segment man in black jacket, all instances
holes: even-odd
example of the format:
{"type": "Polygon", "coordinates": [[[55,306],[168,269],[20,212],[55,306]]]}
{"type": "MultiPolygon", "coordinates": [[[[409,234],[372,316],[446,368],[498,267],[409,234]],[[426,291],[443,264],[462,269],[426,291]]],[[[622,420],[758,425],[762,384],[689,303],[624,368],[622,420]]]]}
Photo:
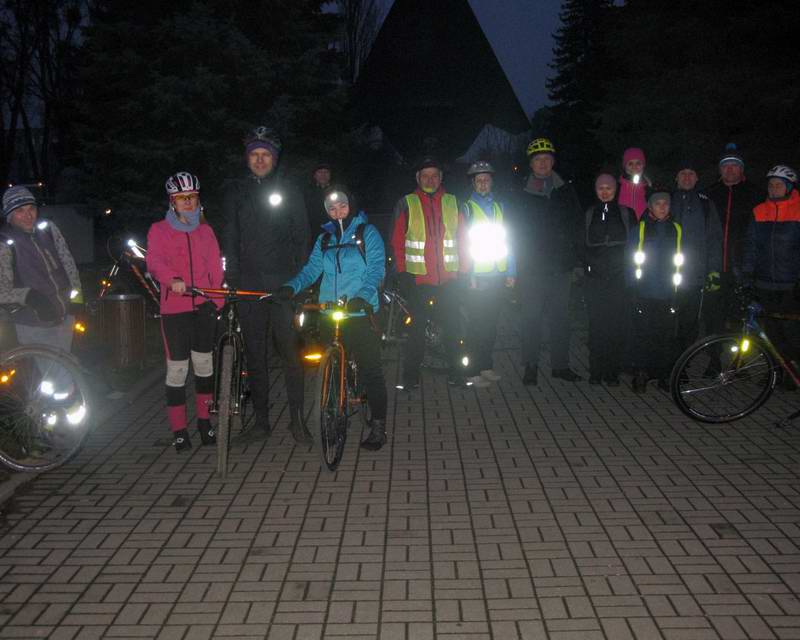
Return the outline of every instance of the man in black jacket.
{"type": "MultiPolygon", "coordinates": [[[[234,288],[275,291],[298,272],[304,263],[308,244],[308,221],[303,197],[292,185],[278,176],[276,170],[282,146],[279,137],[268,127],[261,126],[252,131],[245,140],[245,151],[249,172],[247,177],[233,182],[225,198],[225,227],[222,237],[226,268],[226,281],[234,288]]],[[[292,326],[292,310],[285,305],[261,301],[240,303],[240,321],[245,342],[249,382],[256,417],[255,426],[242,435],[251,438],[270,435],[269,405],[268,345],[273,337],[284,364],[290,417],[290,431],[297,442],[310,442],[311,438],[303,423],[304,374],[299,353],[298,337],[292,326]]]]}
{"type": "Polygon", "coordinates": [[[746,179],[743,158],[734,143],[728,143],[719,161],[719,180],[706,189],[706,193],[714,203],[719,216],[722,233],[720,250],[722,255],[719,288],[715,291],[707,292],[704,304],[704,319],[707,333],[717,333],[724,330],[727,313],[731,307],[734,287],[741,274],[744,242],[750,224],[753,218],[753,208],[763,200],[763,189],[746,179]]]}
{"type": "Polygon", "coordinates": [[[524,383],[530,385],[538,384],[538,362],[542,339],[543,315],[548,316],[552,377],[574,382],[582,379],[569,366],[570,327],[569,304],[573,269],[578,265],[577,243],[581,236],[581,207],[571,183],[564,181],[553,169],[555,162],[555,149],[549,139],[537,138],[530,143],[527,150],[531,172],[522,190],[516,193],[509,211],[517,266],[517,288],[521,314],[522,357],[525,364],[524,383]]]}

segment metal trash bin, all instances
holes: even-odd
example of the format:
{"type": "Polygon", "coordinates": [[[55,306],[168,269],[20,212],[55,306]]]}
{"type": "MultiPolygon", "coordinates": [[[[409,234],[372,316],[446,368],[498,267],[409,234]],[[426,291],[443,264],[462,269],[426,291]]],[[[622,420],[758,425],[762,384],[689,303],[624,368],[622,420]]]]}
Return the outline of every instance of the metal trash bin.
{"type": "Polygon", "coordinates": [[[145,359],[145,301],[142,295],[134,294],[113,294],[102,297],[101,312],[101,322],[103,343],[109,353],[111,368],[124,368],[133,366],[144,367],[145,359]]]}

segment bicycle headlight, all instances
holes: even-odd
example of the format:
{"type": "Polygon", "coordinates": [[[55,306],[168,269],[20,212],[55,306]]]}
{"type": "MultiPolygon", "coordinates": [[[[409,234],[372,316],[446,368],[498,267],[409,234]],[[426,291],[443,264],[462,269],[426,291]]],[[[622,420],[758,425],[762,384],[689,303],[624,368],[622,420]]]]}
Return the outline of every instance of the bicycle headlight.
{"type": "Polygon", "coordinates": [[[333,320],[339,322],[345,319],[345,313],[339,310],[333,312],[332,316],[333,320]]]}

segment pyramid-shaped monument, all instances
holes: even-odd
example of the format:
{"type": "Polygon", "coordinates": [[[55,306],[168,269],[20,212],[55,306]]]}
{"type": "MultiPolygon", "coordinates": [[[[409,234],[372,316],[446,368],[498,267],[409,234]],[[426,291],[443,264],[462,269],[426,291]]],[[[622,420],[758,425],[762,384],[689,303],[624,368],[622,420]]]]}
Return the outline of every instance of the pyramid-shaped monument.
{"type": "Polygon", "coordinates": [[[531,126],[509,81],[467,0],[439,0],[424,2],[417,0],[396,0],[385,20],[356,85],[356,102],[361,120],[380,127],[394,147],[410,160],[422,154],[432,152],[450,160],[464,152],[487,123],[516,134],[531,126]]]}

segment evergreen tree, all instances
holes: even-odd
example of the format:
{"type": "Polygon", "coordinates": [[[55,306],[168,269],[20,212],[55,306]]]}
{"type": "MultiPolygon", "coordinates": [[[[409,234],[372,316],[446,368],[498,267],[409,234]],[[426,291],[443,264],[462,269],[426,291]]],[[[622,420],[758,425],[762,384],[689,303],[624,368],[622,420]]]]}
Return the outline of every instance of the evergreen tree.
{"type": "Polygon", "coordinates": [[[122,0],[105,0],[91,16],[91,26],[87,29],[81,85],[84,109],[81,127],[81,154],[87,177],[87,199],[96,212],[110,207],[119,218],[160,215],[167,204],[162,185],[169,174],[186,169],[201,177],[204,204],[212,220],[218,215],[224,181],[243,172],[241,140],[247,129],[257,123],[272,122],[279,130],[289,150],[303,146],[304,135],[310,135],[306,126],[320,111],[331,86],[322,81],[326,61],[318,55],[328,44],[320,36],[327,19],[319,11],[320,2],[276,0],[258,3],[187,2],[178,0],[165,4],[151,0],[135,4],[122,0]]]}
{"type": "Polygon", "coordinates": [[[561,26],[554,35],[555,43],[553,61],[550,66],[556,73],[546,83],[552,105],[550,125],[561,163],[582,178],[596,170],[598,159],[595,149],[593,133],[596,124],[595,114],[605,97],[604,88],[608,73],[604,58],[606,44],[604,32],[612,6],[611,0],[564,0],[560,14],[561,26]]]}
{"type": "Polygon", "coordinates": [[[606,33],[613,57],[609,60],[608,95],[615,97],[604,102],[598,113],[599,124],[598,139],[606,153],[618,158],[623,148],[632,144],[645,148],[651,169],[661,170],[661,179],[673,179],[676,161],[688,155],[703,163],[709,178],[716,178],[716,160],[725,143],[734,139],[747,157],[750,175],[757,175],[776,162],[798,162],[796,142],[800,136],[800,85],[797,81],[800,53],[794,42],[795,24],[787,19],[796,3],[786,0],[757,4],[733,4],[719,0],[695,3],[684,0],[630,0],[616,12],[614,23],[606,33]]]}

